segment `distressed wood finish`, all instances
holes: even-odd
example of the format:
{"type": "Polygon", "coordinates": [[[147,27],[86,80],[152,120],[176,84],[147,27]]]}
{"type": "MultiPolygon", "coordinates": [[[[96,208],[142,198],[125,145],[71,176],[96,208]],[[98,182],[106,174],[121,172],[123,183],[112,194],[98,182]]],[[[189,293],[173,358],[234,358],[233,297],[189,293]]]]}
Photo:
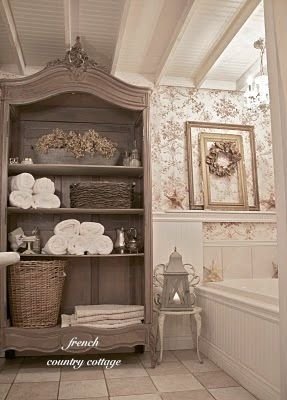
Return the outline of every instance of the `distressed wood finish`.
{"type": "MultiPolygon", "coordinates": [[[[0,202],[0,245],[2,251],[7,249],[7,232],[21,226],[25,232],[30,232],[36,224],[40,230],[43,245],[52,234],[53,228],[59,221],[68,218],[76,218],[82,221],[88,220],[102,223],[105,227],[105,231],[114,241],[116,228],[135,226],[144,242],[144,252],[137,254],[113,254],[106,256],[64,256],[69,262],[61,309],[62,313],[72,313],[75,305],[104,303],[141,304],[145,306],[145,323],[123,329],[99,330],[83,327],[79,328],[21,329],[9,326],[9,316],[7,308],[6,271],[1,271],[0,290],[0,349],[21,351],[32,350],[43,352],[53,352],[58,350],[73,336],[89,340],[100,336],[100,350],[104,350],[149,344],[150,332],[152,320],[152,233],[151,208],[150,142],[148,124],[150,90],[130,85],[96,68],[90,68],[77,77],[63,66],[53,66],[27,77],[10,80],[0,80],[1,107],[0,112],[0,152],[2,160],[2,168],[0,172],[1,193],[0,202]],[[31,144],[35,143],[38,137],[56,127],[81,131],[92,128],[118,142],[120,151],[131,150],[135,139],[143,162],[143,167],[136,168],[117,166],[35,164],[26,166],[22,165],[8,165],[8,158],[17,156],[24,157],[31,156],[31,144]],[[138,208],[121,210],[70,209],[69,184],[96,179],[115,180],[136,182],[136,189],[141,195],[138,208]],[[21,210],[7,206],[7,175],[13,175],[26,171],[36,176],[48,176],[54,180],[57,194],[61,197],[63,209],[47,210],[21,210]]],[[[26,259],[48,259],[54,257],[39,255],[32,257],[22,256],[26,259]]]]}
{"type": "MultiPolygon", "coordinates": [[[[99,337],[99,345],[96,350],[109,350],[121,347],[133,347],[146,344],[148,339],[149,326],[141,324],[128,328],[125,328],[109,330],[105,329],[100,330],[86,327],[82,327],[60,328],[60,327],[41,329],[27,329],[10,327],[5,330],[4,341],[4,350],[11,349],[19,351],[29,350],[38,351],[40,349],[46,353],[51,353],[61,349],[62,346],[66,347],[72,337],[76,337],[80,340],[85,340],[92,341],[99,337]]],[[[77,348],[72,352],[83,353],[89,351],[91,348],[77,348]]]]}

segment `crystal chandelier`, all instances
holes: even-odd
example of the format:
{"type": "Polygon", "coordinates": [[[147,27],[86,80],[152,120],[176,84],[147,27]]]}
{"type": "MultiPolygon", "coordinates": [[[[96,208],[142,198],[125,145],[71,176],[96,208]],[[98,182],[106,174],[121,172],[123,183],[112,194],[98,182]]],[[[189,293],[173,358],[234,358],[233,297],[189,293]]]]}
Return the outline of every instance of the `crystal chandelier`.
{"type": "Polygon", "coordinates": [[[260,50],[260,73],[255,78],[249,77],[247,83],[248,87],[245,93],[245,96],[248,109],[265,109],[269,107],[269,97],[268,76],[264,72],[264,62],[265,44],[264,39],[261,38],[254,42],[254,48],[260,50]]]}

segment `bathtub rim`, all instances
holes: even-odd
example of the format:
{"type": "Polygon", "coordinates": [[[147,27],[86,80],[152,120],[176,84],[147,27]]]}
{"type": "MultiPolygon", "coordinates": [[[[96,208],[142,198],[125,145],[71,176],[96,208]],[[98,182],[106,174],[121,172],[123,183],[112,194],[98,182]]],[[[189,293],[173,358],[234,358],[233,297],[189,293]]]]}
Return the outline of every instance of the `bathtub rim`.
{"type": "Polygon", "coordinates": [[[256,301],[250,298],[246,298],[242,295],[233,294],[229,292],[206,285],[198,286],[195,290],[196,296],[201,296],[207,298],[212,298],[219,303],[227,305],[243,312],[247,312],[255,316],[277,323],[279,323],[279,305],[268,304],[261,301],[256,301]]]}

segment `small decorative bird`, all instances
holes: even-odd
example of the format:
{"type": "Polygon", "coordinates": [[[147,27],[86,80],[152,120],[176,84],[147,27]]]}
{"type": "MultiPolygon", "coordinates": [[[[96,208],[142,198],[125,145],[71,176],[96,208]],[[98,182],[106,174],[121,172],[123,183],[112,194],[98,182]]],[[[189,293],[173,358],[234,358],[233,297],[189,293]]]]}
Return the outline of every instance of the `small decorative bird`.
{"type": "Polygon", "coordinates": [[[170,200],[172,208],[179,208],[184,209],[182,203],[185,197],[184,195],[182,196],[178,195],[176,190],[175,188],[172,195],[165,194],[166,197],[170,200]]]}

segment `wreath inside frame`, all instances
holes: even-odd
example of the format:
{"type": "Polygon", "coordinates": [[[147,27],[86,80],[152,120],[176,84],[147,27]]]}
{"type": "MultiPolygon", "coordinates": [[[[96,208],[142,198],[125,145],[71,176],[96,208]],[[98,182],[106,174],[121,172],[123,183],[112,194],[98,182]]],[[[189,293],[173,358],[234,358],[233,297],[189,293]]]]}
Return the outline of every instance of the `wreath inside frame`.
{"type": "Polygon", "coordinates": [[[235,142],[216,142],[210,147],[208,155],[206,157],[206,163],[209,167],[209,172],[219,177],[223,177],[230,176],[235,173],[238,164],[242,158],[242,156],[237,147],[235,142]],[[227,166],[220,165],[218,162],[218,158],[221,153],[226,156],[229,161],[227,166]]]}

